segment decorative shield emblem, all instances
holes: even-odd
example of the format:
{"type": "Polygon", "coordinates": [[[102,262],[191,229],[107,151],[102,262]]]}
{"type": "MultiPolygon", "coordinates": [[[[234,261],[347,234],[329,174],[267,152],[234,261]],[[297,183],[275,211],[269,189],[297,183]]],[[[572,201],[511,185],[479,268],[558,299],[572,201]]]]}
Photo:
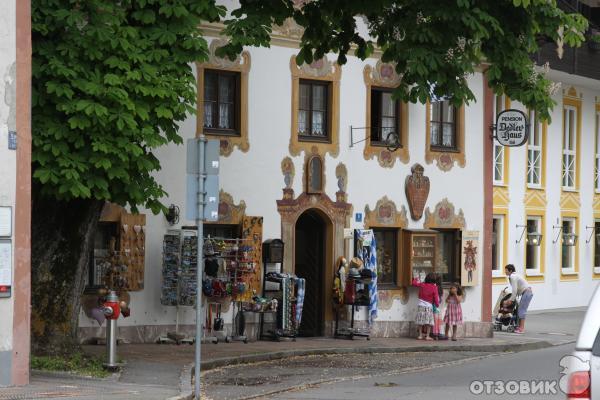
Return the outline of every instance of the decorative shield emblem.
{"type": "Polygon", "coordinates": [[[405,190],[412,219],[416,221],[421,219],[426,202],[429,194],[430,186],[429,178],[423,175],[424,167],[417,163],[412,166],[411,170],[412,174],[407,177],[405,183],[405,190]]]}

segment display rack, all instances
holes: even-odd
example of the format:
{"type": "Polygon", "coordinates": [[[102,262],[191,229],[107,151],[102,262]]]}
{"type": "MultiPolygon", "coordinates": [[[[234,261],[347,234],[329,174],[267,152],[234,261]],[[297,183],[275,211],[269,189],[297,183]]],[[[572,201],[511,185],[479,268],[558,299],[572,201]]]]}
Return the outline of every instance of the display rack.
{"type": "Polygon", "coordinates": [[[277,300],[278,306],[276,311],[261,311],[259,321],[259,338],[262,340],[274,340],[278,341],[282,338],[291,338],[294,342],[298,336],[299,324],[299,320],[301,316],[303,303],[302,296],[299,292],[305,285],[305,280],[290,274],[284,274],[274,268],[269,270],[265,267],[263,270],[263,296],[277,300]],[[265,330],[265,324],[270,324],[275,326],[269,330],[265,330]],[[264,317],[271,316],[272,320],[268,322],[264,317]]]}
{"type": "Polygon", "coordinates": [[[362,307],[370,307],[370,300],[368,295],[369,291],[369,283],[361,278],[357,278],[349,277],[346,282],[346,285],[355,285],[355,293],[362,291],[362,293],[367,295],[360,298],[356,297],[356,300],[352,302],[348,302],[344,298],[344,303],[336,308],[336,312],[335,331],[334,336],[337,338],[343,338],[352,340],[356,337],[364,337],[368,340],[370,340],[370,330],[367,328],[361,328],[355,327],[355,312],[359,310],[362,307]],[[343,327],[340,326],[340,313],[344,310],[348,310],[348,306],[350,308],[351,318],[349,326],[343,327]]]}

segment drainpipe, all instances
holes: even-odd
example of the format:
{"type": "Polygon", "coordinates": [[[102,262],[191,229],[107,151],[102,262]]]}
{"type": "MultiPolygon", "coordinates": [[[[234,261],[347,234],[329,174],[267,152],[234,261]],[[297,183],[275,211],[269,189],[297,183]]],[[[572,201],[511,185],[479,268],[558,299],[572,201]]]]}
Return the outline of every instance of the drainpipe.
{"type": "Polygon", "coordinates": [[[483,127],[483,153],[484,157],[483,176],[484,200],[483,215],[483,265],[481,322],[492,322],[492,234],[493,212],[493,141],[491,127],[494,122],[493,117],[493,93],[490,87],[489,89],[487,77],[484,72],[483,79],[483,106],[484,110],[483,127]]]}

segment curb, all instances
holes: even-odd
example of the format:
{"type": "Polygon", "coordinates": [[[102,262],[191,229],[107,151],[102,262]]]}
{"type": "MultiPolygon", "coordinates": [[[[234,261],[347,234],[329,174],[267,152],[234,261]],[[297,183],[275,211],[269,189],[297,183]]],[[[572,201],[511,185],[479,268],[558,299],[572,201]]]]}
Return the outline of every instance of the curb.
{"type": "Polygon", "coordinates": [[[503,352],[517,352],[542,349],[555,346],[553,344],[544,340],[522,343],[480,345],[426,346],[394,347],[375,347],[353,348],[350,347],[294,350],[290,350],[266,353],[252,354],[235,357],[227,357],[210,360],[202,363],[202,371],[207,371],[226,366],[277,360],[290,357],[318,355],[353,354],[403,353],[412,352],[455,351],[488,352],[500,353],[503,352]]]}

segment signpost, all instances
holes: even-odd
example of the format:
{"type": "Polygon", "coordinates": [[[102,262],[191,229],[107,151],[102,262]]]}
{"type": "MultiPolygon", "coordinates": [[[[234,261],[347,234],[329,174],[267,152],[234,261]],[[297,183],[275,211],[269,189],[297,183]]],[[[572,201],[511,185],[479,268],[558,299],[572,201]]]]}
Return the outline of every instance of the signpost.
{"type": "Polygon", "coordinates": [[[203,221],[218,221],[219,185],[218,181],[219,165],[219,140],[207,140],[203,134],[199,138],[189,139],[187,145],[187,178],[186,215],[187,219],[195,219],[198,228],[197,243],[197,270],[196,283],[197,287],[196,308],[195,369],[195,378],[194,399],[200,400],[200,384],[202,325],[202,268],[204,259],[203,254],[203,221]]]}
{"type": "Polygon", "coordinates": [[[526,116],[522,111],[514,109],[508,109],[498,113],[495,127],[496,133],[495,137],[501,145],[509,147],[516,147],[524,145],[527,142],[529,134],[529,127],[526,116]]]}

